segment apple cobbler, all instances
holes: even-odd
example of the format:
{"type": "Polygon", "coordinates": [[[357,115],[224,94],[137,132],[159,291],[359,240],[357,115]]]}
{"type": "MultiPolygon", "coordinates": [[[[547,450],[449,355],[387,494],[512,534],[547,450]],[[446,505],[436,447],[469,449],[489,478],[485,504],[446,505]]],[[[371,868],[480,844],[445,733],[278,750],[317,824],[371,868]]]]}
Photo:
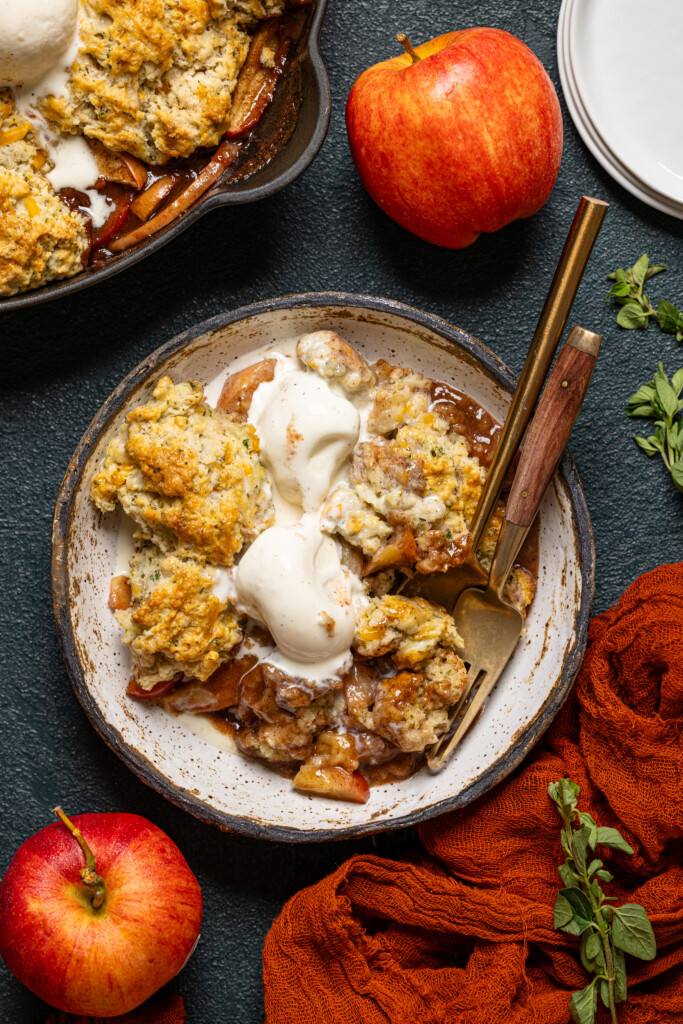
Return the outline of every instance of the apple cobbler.
{"type": "MultiPolygon", "coordinates": [[[[197,381],[160,380],[150,400],[129,412],[92,482],[92,499],[104,513],[119,505],[135,524],[135,547],[127,576],[113,579],[110,599],[132,657],[131,697],[156,699],[172,712],[208,714],[232,726],[238,750],[290,776],[299,790],[355,801],[367,800],[369,782],[404,777],[422,764],[423,753],[449,728],[449,713],[464,691],[466,672],[454,619],[440,606],[401,593],[407,578],[459,566],[470,551],[470,523],[498,434],[497,424],[471,399],[412,370],[380,362],[370,365],[335,333],[322,331],[300,338],[295,348],[271,348],[261,361],[228,375],[214,409],[197,381]]],[[[535,579],[531,569],[516,565],[507,582],[506,598],[524,612],[534,597],[535,579]]],[[[500,501],[478,552],[484,563],[491,558],[504,509],[500,501]]]]}
{"type": "MultiPolygon", "coordinates": [[[[304,30],[308,0],[78,0],[71,25],[66,5],[52,0],[50,17],[61,19],[65,40],[72,39],[45,72],[43,64],[6,67],[0,54],[0,298],[80,273],[88,264],[100,263],[162,229],[206,192],[227,171],[254,163],[250,143],[252,130],[268,107],[291,52],[304,30]]],[[[35,46],[49,47],[50,39],[41,41],[41,26],[28,26],[17,44],[18,52],[33,32],[35,46]]],[[[6,25],[0,11],[0,34],[6,25]]],[[[284,123],[278,131],[286,142],[284,123]]]]}

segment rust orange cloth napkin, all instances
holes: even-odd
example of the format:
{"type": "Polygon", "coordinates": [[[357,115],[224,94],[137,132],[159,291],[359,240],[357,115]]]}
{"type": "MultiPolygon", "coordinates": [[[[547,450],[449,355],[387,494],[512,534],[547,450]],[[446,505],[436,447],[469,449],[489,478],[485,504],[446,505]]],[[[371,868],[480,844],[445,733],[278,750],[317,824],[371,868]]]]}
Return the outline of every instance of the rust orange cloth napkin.
{"type": "Polygon", "coordinates": [[[618,1007],[620,1024],[683,1024],[683,565],[662,566],[633,583],[613,609],[592,620],[587,653],[573,693],[540,746],[515,774],[472,806],[424,824],[419,831],[424,850],[405,860],[395,861],[356,855],[328,878],[290,899],[268,935],[263,953],[266,1024],[568,1024],[570,991],[586,986],[588,979],[578,960],[577,941],[553,929],[553,905],[559,886],[560,820],[546,793],[549,783],[567,775],[581,786],[580,808],[591,812],[600,825],[617,827],[636,850],[632,857],[599,848],[616,879],[605,887],[611,895],[645,905],[656,934],[659,954],[650,964],[628,958],[629,1002],[618,1007]]]}

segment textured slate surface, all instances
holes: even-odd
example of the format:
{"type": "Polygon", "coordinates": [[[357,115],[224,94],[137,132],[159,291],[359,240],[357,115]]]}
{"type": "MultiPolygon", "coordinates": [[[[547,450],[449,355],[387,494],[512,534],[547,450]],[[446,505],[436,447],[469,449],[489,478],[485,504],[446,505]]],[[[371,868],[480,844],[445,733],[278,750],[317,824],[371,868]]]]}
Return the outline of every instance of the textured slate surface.
{"type": "MultiPolygon", "coordinates": [[[[454,28],[486,23],[515,32],[538,53],[558,87],[555,35],[560,0],[537,0],[533,14],[524,0],[331,0],[323,42],[333,90],[333,125],[314,167],[286,191],[258,205],[220,211],[200,222],[161,252],[100,287],[30,311],[0,316],[0,342],[3,357],[1,443],[5,461],[1,522],[3,713],[0,729],[0,872],[24,839],[49,821],[49,809],[59,801],[71,812],[125,809],[150,817],[177,841],[199,878],[205,896],[205,922],[198,952],[172,988],[185,996],[190,1024],[256,1024],[263,1020],[260,952],[269,925],[289,895],[318,879],[357,850],[401,853],[414,839],[409,831],[355,843],[291,848],[224,835],[192,820],[143,786],[100,741],[75,700],[62,664],[52,618],[49,571],[51,514],[60,481],[79,438],[106,395],[142,357],[178,331],[223,310],[282,293],[331,289],[386,295],[439,314],[475,334],[518,372],[577,201],[583,192],[613,203],[573,312],[573,321],[604,333],[605,341],[594,379],[571,445],[593,518],[597,556],[597,612],[606,609],[639,573],[682,556],[683,502],[658,465],[637,452],[622,408],[627,397],[663,361],[670,373],[683,363],[680,345],[654,327],[639,333],[620,332],[604,302],[605,274],[616,265],[628,265],[644,251],[671,269],[652,286],[652,294],[683,302],[683,224],[647,208],[611,181],[583,147],[564,108],[566,138],[564,157],[556,189],[542,212],[460,252],[438,251],[396,227],[367,199],[348,154],[343,119],[345,96],[362,68],[395,52],[394,32],[405,29],[416,43],[454,28]]],[[[0,1022],[43,1024],[47,1011],[0,966],[0,1022]]]]}

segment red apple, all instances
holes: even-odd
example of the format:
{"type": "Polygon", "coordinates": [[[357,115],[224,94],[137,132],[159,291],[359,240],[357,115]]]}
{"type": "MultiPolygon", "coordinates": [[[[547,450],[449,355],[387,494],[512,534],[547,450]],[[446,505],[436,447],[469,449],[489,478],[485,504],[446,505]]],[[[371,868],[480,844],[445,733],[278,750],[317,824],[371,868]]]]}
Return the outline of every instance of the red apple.
{"type": "Polygon", "coordinates": [[[39,997],[58,1009],[77,1014],[108,1017],[125,1013],[141,1004],[181,970],[197,942],[202,916],[202,898],[199,884],[176,845],[156,826],[138,815],[122,813],[82,814],[40,830],[18,849],[0,885],[0,955],[17,978],[39,997]]]}
{"type": "Polygon", "coordinates": [[[507,32],[492,28],[474,28],[445,34],[412,50],[408,41],[402,37],[408,52],[373,66],[360,75],[349,94],[346,113],[349,141],[357,170],[369,194],[389,216],[415,234],[431,242],[451,249],[471,245],[481,232],[493,232],[516,219],[531,216],[545,203],[554,185],[560,165],[563,141],[562,119],[556,92],[540,61],[524,43],[507,32]]]}

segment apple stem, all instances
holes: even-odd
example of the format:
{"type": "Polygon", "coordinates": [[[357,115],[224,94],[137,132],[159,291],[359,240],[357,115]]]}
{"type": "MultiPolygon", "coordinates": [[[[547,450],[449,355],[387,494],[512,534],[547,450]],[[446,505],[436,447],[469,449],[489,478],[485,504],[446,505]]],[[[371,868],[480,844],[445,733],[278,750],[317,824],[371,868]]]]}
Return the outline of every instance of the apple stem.
{"type": "Polygon", "coordinates": [[[99,909],[105,901],[106,889],[103,879],[97,874],[95,858],[79,829],[67,817],[62,808],[59,806],[54,808],[53,812],[67,828],[79,844],[85,856],[86,862],[86,867],[80,870],[79,874],[83,883],[92,893],[92,904],[94,909],[99,909]]]}
{"type": "Polygon", "coordinates": [[[422,59],[413,48],[409,38],[405,33],[397,33],[397,41],[403,45],[406,51],[410,56],[414,65],[422,59]]]}

